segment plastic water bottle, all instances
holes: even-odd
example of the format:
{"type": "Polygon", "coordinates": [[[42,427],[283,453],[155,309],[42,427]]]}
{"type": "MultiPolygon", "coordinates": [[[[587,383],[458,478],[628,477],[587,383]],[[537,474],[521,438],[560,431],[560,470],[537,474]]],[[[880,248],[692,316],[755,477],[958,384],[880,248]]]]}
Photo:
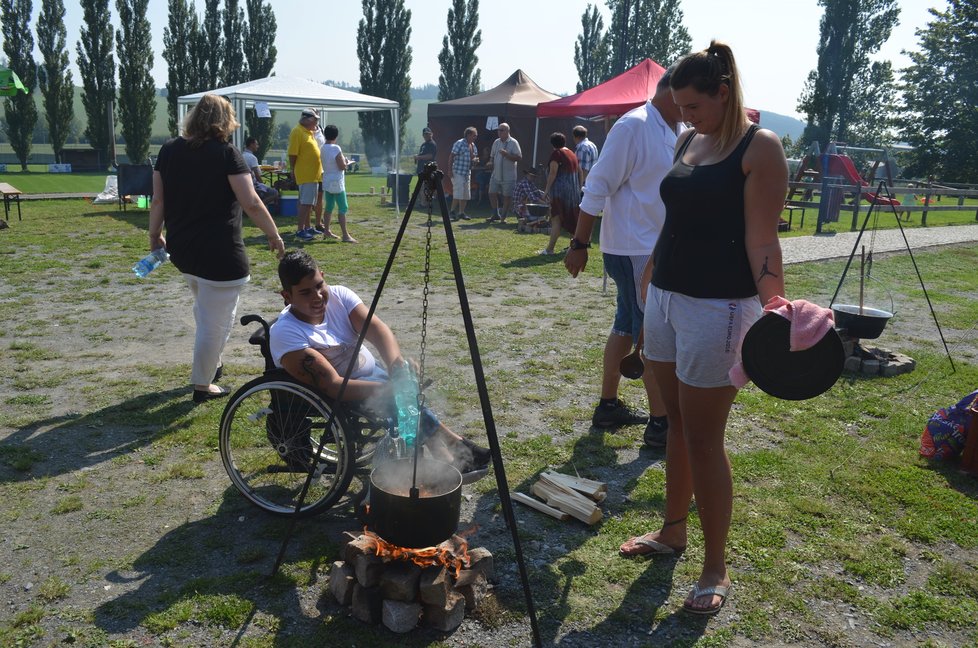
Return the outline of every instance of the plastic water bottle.
{"type": "Polygon", "coordinates": [[[405,363],[394,368],[391,377],[397,412],[397,425],[400,436],[408,447],[412,447],[418,434],[419,414],[419,389],[417,377],[410,365],[405,363]]]}
{"type": "Polygon", "coordinates": [[[138,278],[144,278],[169,259],[169,255],[164,248],[157,248],[138,261],[133,267],[132,270],[138,278]]]}

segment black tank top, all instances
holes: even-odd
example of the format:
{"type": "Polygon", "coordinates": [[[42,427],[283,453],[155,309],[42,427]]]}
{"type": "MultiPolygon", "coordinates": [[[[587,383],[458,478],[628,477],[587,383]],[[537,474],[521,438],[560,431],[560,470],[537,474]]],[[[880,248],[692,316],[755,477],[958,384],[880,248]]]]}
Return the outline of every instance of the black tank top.
{"type": "Polygon", "coordinates": [[[742,169],[743,156],[758,127],[753,123],[734,151],[723,160],[715,164],[692,166],[681,161],[695,133],[684,142],[675,159],[675,164],[660,184],[660,193],[666,208],[665,224],[653,252],[654,262],[653,285],[662,289],[700,298],[745,298],[758,294],[745,249],[744,187],[746,177],[742,169]]]}

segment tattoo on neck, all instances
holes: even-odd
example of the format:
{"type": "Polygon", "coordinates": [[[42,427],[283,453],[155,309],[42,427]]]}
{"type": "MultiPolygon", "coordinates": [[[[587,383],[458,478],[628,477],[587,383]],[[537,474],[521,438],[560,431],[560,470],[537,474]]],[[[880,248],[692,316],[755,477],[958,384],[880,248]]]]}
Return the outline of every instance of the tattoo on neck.
{"type": "Polygon", "coordinates": [[[777,279],[778,275],[770,271],[768,267],[768,257],[765,257],[765,259],[758,277],[758,282],[766,276],[776,277],[777,279]]]}

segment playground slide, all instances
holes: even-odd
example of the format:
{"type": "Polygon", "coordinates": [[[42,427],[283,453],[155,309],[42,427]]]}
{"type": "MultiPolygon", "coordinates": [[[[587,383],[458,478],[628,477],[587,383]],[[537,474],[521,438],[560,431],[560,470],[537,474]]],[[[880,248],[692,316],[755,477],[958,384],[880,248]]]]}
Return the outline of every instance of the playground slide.
{"type": "MultiPolygon", "coordinates": [[[[830,154],[828,157],[828,171],[829,175],[840,176],[852,185],[868,186],[868,183],[861,178],[857,171],[853,162],[848,156],[839,154],[830,154]]],[[[875,193],[865,191],[860,195],[866,200],[874,204],[881,205],[898,205],[902,204],[898,200],[879,196],[875,193]]]]}

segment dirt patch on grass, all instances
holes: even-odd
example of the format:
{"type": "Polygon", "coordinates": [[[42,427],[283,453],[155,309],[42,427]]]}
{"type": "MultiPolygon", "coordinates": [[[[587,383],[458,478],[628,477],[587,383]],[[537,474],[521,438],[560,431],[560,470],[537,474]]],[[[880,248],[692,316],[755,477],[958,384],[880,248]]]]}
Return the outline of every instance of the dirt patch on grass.
{"type": "MultiPolygon", "coordinates": [[[[0,546],[0,645],[317,645],[343,637],[339,645],[528,646],[530,634],[510,531],[505,527],[493,476],[465,490],[461,526],[479,525],[472,541],[496,554],[496,602],[448,637],[423,628],[402,639],[352,620],[325,594],[328,569],[344,531],[358,531],[359,524],[345,505],[293,527],[250,506],[231,486],[217,455],[217,429],[223,401],[193,406],[188,384],[193,322],[188,291],[171,268],[141,284],[122,282],[100,290],[96,269],[72,282],[62,299],[36,299],[26,311],[8,306],[19,298],[14,286],[0,282],[0,301],[8,315],[0,359],[0,383],[6,404],[0,423],[0,517],[4,530],[0,546]],[[292,533],[281,571],[269,576],[285,536],[292,533]]],[[[641,427],[603,433],[587,426],[598,389],[600,354],[613,311],[613,290],[602,293],[600,277],[546,278],[527,273],[521,281],[471,287],[469,295],[497,431],[502,444],[511,489],[526,492],[537,467],[534,456],[552,446],[558,467],[610,483],[604,534],[580,525],[559,523],[518,507],[516,513],[545,642],[564,646],[635,645],[691,642],[703,634],[726,633],[730,645],[748,645],[774,635],[800,644],[854,646],[918,641],[914,630],[881,638],[868,603],[880,592],[861,592],[836,563],[799,577],[800,600],[811,583],[857,588],[859,605],[817,600],[789,623],[771,619],[754,625],[765,609],[755,602],[744,617],[735,597],[709,628],[675,612],[702,559],[695,549],[678,561],[648,564],[638,576],[624,575],[615,551],[630,520],[661,504],[662,454],[641,448],[641,427]],[[587,593],[601,590],[590,581],[619,582],[624,601],[615,609],[590,612],[568,599],[571,582],[581,582],[587,593]]],[[[455,429],[484,443],[485,433],[457,297],[444,280],[430,296],[427,356],[431,403],[455,429]]],[[[413,355],[421,343],[420,287],[402,278],[391,285],[378,310],[413,355]]],[[[731,418],[731,452],[775,450],[783,443],[778,431],[753,421],[749,409],[738,404],[731,418]]],[[[261,361],[243,328],[235,327],[225,357],[225,384],[237,387],[261,372],[261,361]]],[[[238,313],[273,314],[282,306],[271,279],[247,287],[238,313]]],[[[961,645],[974,638],[968,629],[928,632],[935,645],[961,645]]],[[[904,570],[917,575],[934,549],[908,548],[904,570]]],[[[336,278],[369,299],[373,288],[351,271],[336,278]]],[[[622,391],[633,402],[643,401],[638,383],[626,383],[622,391]]],[[[953,559],[974,566],[978,560],[973,551],[955,550],[953,559]]],[[[752,602],[765,598],[745,585],[752,602]]],[[[907,592],[921,577],[907,578],[907,592]]]]}

